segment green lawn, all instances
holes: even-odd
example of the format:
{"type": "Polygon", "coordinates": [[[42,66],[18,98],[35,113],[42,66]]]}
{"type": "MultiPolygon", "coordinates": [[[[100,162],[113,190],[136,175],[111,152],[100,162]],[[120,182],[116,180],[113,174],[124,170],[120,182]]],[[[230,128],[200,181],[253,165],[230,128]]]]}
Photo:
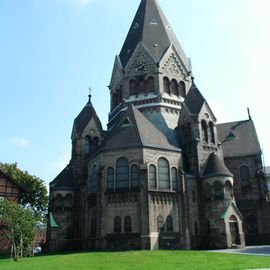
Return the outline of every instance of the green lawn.
{"type": "Polygon", "coordinates": [[[5,258],[0,259],[0,270],[85,270],[102,270],[106,269],[119,270],[165,270],[186,269],[190,270],[197,269],[217,270],[228,269],[266,268],[270,267],[270,257],[262,256],[256,256],[214,253],[195,251],[131,251],[127,252],[103,252],[79,253],[56,255],[49,255],[39,256],[32,258],[25,258],[19,262],[15,262],[5,258]]]}

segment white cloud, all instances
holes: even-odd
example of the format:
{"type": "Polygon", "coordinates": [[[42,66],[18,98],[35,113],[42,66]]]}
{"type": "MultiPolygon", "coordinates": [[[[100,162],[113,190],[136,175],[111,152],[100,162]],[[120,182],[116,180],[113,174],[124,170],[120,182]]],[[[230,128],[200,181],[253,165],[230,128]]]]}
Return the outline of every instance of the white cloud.
{"type": "Polygon", "coordinates": [[[30,142],[25,138],[21,137],[15,137],[11,139],[10,142],[12,144],[15,146],[22,148],[26,148],[26,147],[30,146],[30,142]]]}
{"type": "Polygon", "coordinates": [[[70,149],[66,149],[68,150],[63,151],[56,160],[56,161],[49,164],[49,167],[53,169],[60,170],[64,169],[69,162],[70,160],[70,149]]]}

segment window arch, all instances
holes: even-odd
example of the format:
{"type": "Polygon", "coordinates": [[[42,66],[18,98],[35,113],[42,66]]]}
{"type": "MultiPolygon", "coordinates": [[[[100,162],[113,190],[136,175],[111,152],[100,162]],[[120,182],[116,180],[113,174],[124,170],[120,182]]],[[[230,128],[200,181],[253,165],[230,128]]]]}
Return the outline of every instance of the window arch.
{"type": "Polygon", "coordinates": [[[153,92],[151,93],[155,92],[155,82],[154,77],[150,76],[147,81],[147,92],[153,92]]]}
{"type": "Polygon", "coordinates": [[[113,110],[118,104],[116,103],[118,102],[117,99],[117,94],[116,93],[112,93],[112,106],[113,110]]]}
{"type": "Polygon", "coordinates": [[[173,220],[172,216],[169,215],[166,220],[166,228],[167,232],[173,232],[173,220]]]}
{"type": "Polygon", "coordinates": [[[167,190],[170,189],[170,185],[169,168],[169,162],[164,158],[160,158],[158,161],[158,187],[161,189],[167,190]]]}
{"type": "Polygon", "coordinates": [[[170,94],[170,82],[168,78],[166,77],[163,78],[163,83],[164,93],[170,94]]]}
{"type": "Polygon", "coordinates": [[[221,183],[217,181],[215,181],[213,186],[214,192],[214,199],[217,200],[222,200],[224,198],[224,194],[223,187],[222,183],[221,183]]]}
{"type": "Polygon", "coordinates": [[[121,218],[118,216],[117,215],[114,219],[114,233],[121,233],[121,218]]]}
{"type": "Polygon", "coordinates": [[[240,167],[240,179],[242,187],[246,187],[251,185],[250,178],[250,174],[248,166],[244,165],[240,167]]]}
{"type": "Polygon", "coordinates": [[[179,86],[179,94],[181,97],[185,97],[186,95],[186,90],[185,83],[182,81],[180,81],[179,86]]]}
{"type": "Polygon", "coordinates": [[[149,168],[149,187],[153,189],[156,189],[157,188],[156,177],[156,167],[154,165],[150,165],[149,168]]]}
{"type": "Polygon", "coordinates": [[[130,216],[126,216],[124,220],[124,232],[127,233],[131,233],[132,231],[132,220],[130,216]]]}
{"type": "Polygon", "coordinates": [[[129,164],[127,159],[125,158],[121,158],[117,161],[116,166],[116,188],[121,189],[127,189],[129,186],[129,164]]]}
{"type": "Polygon", "coordinates": [[[139,185],[139,167],[137,165],[133,165],[131,168],[131,187],[134,188],[138,187],[139,185]]]}
{"type": "Polygon", "coordinates": [[[258,228],[257,219],[255,215],[249,215],[246,219],[246,223],[247,233],[253,234],[251,233],[256,233],[258,232],[258,228]]]}
{"type": "Polygon", "coordinates": [[[97,167],[95,164],[92,168],[90,180],[90,191],[91,193],[95,193],[97,190],[97,167]]]}
{"type": "Polygon", "coordinates": [[[64,202],[65,208],[72,208],[73,204],[73,196],[71,194],[67,194],[65,197],[64,202]]]}
{"type": "Polygon", "coordinates": [[[196,201],[196,192],[194,189],[192,192],[192,200],[194,204],[196,201]]]}
{"type": "Polygon", "coordinates": [[[55,198],[55,209],[58,213],[59,212],[63,210],[64,203],[64,199],[62,195],[61,194],[57,194],[55,198]]]}
{"type": "Polygon", "coordinates": [[[213,122],[209,122],[210,134],[210,139],[211,137],[210,141],[213,143],[215,143],[215,137],[214,126],[213,122]]]}
{"type": "Polygon", "coordinates": [[[177,169],[173,167],[171,170],[172,185],[172,189],[175,191],[178,191],[178,180],[177,173],[177,169]]]}
{"type": "Polygon", "coordinates": [[[195,235],[198,235],[198,225],[196,221],[194,223],[194,229],[195,235]]]}
{"type": "Polygon", "coordinates": [[[145,88],[146,84],[145,86],[145,80],[143,78],[139,78],[138,83],[138,94],[144,94],[145,92],[145,88]]]}
{"type": "Polygon", "coordinates": [[[164,220],[163,216],[159,215],[157,218],[157,229],[159,232],[163,232],[164,230],[164,220]]]}
{"type": "Polygon", "coordinates": [[[114,169],[111,167],[110,166],[107,170],[107,189],[109,190],[113,190],[114,188],[114,169]]]}
{"type": "Polygon", "coordinates": [[[92,146],[92,141],[90,137],[88,136],[87,135],[84,139],[84,156],[86,156],[86,157],[90,155],[92,146]]]}
{"type": "Polygon", "coordinates": [[[225,186],[225,195],[227,199],[231,199],[233,196],[233,190],[232,185],[230,181],[226,181],[225,186]]]}
{"type": "Polygon", "coordinates": [[[171,93],[176,96],[179,96],[178,82],[174,79],[171,81],[171,93]]]}
{"type": "Polygon", "coordinates": [[[208,129],[207,124],[205,120],[202,120],[201,123],[203,135],[203,140],[206,142],[208,142],[208,129]]]}
{"type": "Polygon", "coordinates": [[[132,79],[132,80],[129,81],[129,91],[130,95],[135,95],[136,93],[136,81],[132,79]]]}

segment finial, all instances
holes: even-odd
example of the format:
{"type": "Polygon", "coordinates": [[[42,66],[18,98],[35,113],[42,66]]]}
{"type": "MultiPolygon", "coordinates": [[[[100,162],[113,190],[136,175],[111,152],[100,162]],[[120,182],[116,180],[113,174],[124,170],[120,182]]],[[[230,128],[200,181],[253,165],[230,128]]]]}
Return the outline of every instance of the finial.
{"type": "Polygon", "coordinates": [[[250,110],[251,109],[247,108],[249,120],[252,120],[250,112],[250,110]]]}
{"type": "Polygon", "coordinates": [[[89,96],[89,102],[91,102],[91,96],[92,98],[91,92],[92,94],[92,88],[90,87],[88,88],[89,92],[88,98],[89,96]]]}

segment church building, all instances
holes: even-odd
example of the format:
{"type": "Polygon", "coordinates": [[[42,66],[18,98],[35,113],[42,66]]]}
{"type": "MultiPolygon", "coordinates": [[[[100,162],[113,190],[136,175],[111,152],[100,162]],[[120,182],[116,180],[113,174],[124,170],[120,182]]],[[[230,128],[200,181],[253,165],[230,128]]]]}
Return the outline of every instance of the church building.
{"type": "Polygon", "coordinates": [[[195,83],[190,60],[179,43],[168,21],[156,0],[142,0],[119,55],[116,56],[109,87],[111,100],[107,130],[103,129],[102,125],[91,101],[91,94],[86,105],[75,119],[71,136],[72,142],[72,153],[70,163],[50,184],[49,220],[48,229],[48,246],[51,251],[68,250],[101,250],[227,248],[256,244],[270,243],[270,211],[261,156],[261,150],[252,119],[222,124],[218,124],[214,113],[195,83]]]}

